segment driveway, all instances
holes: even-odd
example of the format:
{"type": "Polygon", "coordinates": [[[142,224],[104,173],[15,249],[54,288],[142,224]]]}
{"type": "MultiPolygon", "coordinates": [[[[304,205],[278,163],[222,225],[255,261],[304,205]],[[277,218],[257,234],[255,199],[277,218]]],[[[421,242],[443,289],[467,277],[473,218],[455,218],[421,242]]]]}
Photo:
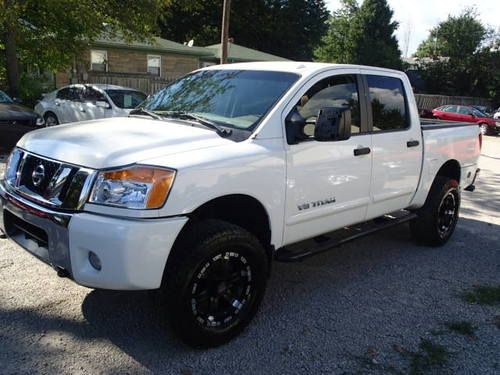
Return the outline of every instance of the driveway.
{"type": "Polygon", "coordinates": [[[500,369],[500,309],[498,305],[474,303],[474,293],[465,298],[463,293],[477,287],[500,286],[500,138],[486,137],[480,162],[482,170],[476,192],[463,194],[462,218],[451,241],[442,248],[419,247],[414,244],[405,225],[369,236],[300,263],[292,264],[275,263],[267,294],[257,318],[241,336],[223,347],[205,351],[191,350],[177,340],[156,314],[155,294],[146,292],[132,293],[90,290],[58,277],[51,269],[6,240],[0,240],[0,374],[32,373],[111,374],[119,373],[208,374],[415,374],[424,373],[447,374],[498,374],[500,369]]]}

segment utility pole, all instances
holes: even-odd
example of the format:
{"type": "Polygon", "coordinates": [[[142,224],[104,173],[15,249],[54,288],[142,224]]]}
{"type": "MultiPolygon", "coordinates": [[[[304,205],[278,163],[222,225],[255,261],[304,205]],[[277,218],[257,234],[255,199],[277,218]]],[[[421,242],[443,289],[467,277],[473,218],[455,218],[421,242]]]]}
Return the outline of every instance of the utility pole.
{"type": "Polygon", "coordinates": [[[231,0],[223,0],[223,13],[222,20],[221,43],[221,47],[220,64],[227,64],[228,52],[228,48],[229,26],[230,14],[231,0]]]}

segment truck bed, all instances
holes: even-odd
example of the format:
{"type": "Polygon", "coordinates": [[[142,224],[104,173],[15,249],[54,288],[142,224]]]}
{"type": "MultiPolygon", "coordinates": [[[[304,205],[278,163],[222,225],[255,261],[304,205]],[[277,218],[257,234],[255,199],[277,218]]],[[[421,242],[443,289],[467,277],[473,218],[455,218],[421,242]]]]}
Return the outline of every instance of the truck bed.
{"type": "Polygon", "coordinates": [[[420,121],[422,130],[431,130],[445,128],[449,128],[469,126],[474,126],[478,127],[478,124],[471,122],[462,122],[443,120],[425,118],[421,118],[420,121]]]}

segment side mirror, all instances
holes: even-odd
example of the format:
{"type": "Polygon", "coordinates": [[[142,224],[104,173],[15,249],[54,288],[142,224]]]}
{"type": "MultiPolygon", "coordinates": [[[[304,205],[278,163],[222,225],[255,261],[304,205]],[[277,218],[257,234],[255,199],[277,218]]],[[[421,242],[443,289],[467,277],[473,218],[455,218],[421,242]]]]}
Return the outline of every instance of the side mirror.
{"type": "Polygon", "coordinates": [[[98,107],[107,109],[111,108],[110,104],[106,101],[96,101],[95,105],[98,107]]]}
{"type": "Polygon", "coordinates": [[[351,136],[351,113],[350,109],[342,107],[325,107],[319,111],[316,123],[314,135],[315,140],[320,141],[340,141],[349,139],[351,136]]]}
{"type": "Polygon", "coordinates": [[[285,121],[287,142],[289,144],[296,144],[303,140],[308,138],[304,133],[304,128],[306,124],[306,121],[295,108],[287,117],[285,121]]]}
{"type": "Polygon", "coordinates": [[[13,100],[12,101],[16,104],[22,104],[22,100],[19,98],[15,97],[11,99],[13,100]]]}

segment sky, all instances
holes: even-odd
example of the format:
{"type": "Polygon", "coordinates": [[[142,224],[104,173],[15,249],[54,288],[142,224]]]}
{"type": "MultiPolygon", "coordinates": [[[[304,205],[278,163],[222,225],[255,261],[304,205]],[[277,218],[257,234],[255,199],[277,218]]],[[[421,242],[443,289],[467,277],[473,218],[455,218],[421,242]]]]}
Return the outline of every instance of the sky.
{"type": "MultiPolygon", "coordinates": [[[[394,19],[399,22],[399,27],[396,33],[403,56],[409,56],[415,52],[420,42],[426,39],[430,30],[440,22],[446,20],[449,14],[454,16],[459,15],[464,8],[468,7],[475,6],[483,23],[496,29],[500,29],[500,0],[415,0],[387,0],[394,13],[394,19]],[[405,42],[409,39],[409,43],[405,42]]],[[[325,0],[330,11],[336,10],[340,5],[340,0],[325,0]]],[[[362,0],[357,0],[360,4],[362,0]]]]}

